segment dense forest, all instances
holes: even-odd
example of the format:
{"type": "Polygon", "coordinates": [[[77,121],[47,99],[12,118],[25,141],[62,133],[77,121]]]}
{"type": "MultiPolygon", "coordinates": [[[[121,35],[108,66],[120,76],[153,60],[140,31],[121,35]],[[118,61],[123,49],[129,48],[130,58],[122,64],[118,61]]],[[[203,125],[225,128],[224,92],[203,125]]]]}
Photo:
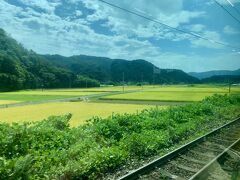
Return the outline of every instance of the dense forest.
{"type": "Polygon", "coordinates": [[[229,71],[231,70],[216,70],[212,71],[200,72],[193,72],[187,73],[190,75],[199,79],[203,79],[212,77],[213,76],[227,76],[225,75],[234,76],[240,76],[240,69],[236,69],[238,70],[229,71]]]}
{"type": "Polygon", "coordinates": [[[89,56],[82,55],[76,56],[66,57],[58,55],[44,55],[43,57],[47,59],[51,63],[60,67],[65,68],[77,74],[83,74],[104,83],[110,83],[114,84],[118,83],[122,83],[124,78],[125,83],[150,83],[148,84],[157,83],[164,83],[168,84],[179,83],[199,83],[200,81],[196,78],[195,78],[180,70],[172,69],[160,69],[149,62],[144,60],[138,59],[140,60],[134,60],[130,61],[122,59],[113,59],[101,57],[89,56]]]}
{"type": "Polygon", "coordinates": [[[25,89],[44,88],[51,88],[76,87],[81,87],[86,85],[85,81],[89,81],[87,86],[99,86],[99,82],[88,77],[82,76],[75,74],[69,70],[52,65],[44,58],[31,50],[26,50],[23,46],[7,35],[4,30],[0,29],[0,90],[6,91],[9,90],[25,89]]]}
{"type": "Polygon", "coordinates": [[[228,83],[235,84],[240,83],[240,76],[238,75],[239,76],[229,75],[219,75],[217,76],[210,76],[212,77],[202,79],[201,82],[206,83],[228,83]]]}
{"type": "Polygon", "coordinates": [[[131,84],[168,84],[191,83],[213,83],[211,82],[224,83],[229,82],[229,77],[233,83],[240,83],[239,77],[226,76],[214,77],[209,79],[205,79],[201,81],[197,78],[190,75],[180,70],[174,69],[160,69],[149,62],[144,60],[134,60],[130,61],[121,59],[112,59],[108,58],[82,55],[67,57],[56,55],[40,55],[31,50],[27,50],[20,44],[12,38],[2,29],[0,29],[0,90],[5,91],[23,89],[48,88],[86,87],[95,87],[100,86],[100,83],[117,85],[122,83],[131,84]]]}

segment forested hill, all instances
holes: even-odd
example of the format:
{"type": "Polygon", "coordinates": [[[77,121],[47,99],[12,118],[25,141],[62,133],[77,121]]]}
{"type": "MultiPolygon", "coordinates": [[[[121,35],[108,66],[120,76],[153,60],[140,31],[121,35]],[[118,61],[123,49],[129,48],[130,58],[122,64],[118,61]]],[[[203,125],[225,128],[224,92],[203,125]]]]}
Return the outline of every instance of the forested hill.
{"type": "Polygon", "coordinates": [[[227,83],[236,84],[240,83],[240,75],[236,76],[238,75],[220,75],[216,76],[212,76],[207,78],[202,79],[201,81],[204,83],[227,83]]]}
{"type": "Polygon", "coordinates": [[[122,82],[123,76],[126,83],[137,83],[141,82],[152,83],[196,83],[200,81],[196,78],[192,77],[181,70],[175,70],[159,69],[152,64],[144,60],[136,60],[130,61],[118,59],[113,59],[98,57],[80,55],[80,56],[65,57],[58,55],[39,55],[33,51],[26,49],[14,39],[7,35],[3,29],[0,29],[0,90],[3,91],[22,89],[47,88],[81,87],[85,87],[87,81],[88,87],[98,86],[102,83],[106,83],[108,82],[117,84],[122,82]],[[158,73],[153,74],[154,71],[158,73]]]}
{"type": "Polygon", "coordinates": [[[74,87],[81,87],[84,80],[84,87],[86,79],[88,80],[88,86],[95,86],[100,84],[96,81],[86,77],[78,76],[69,70],[52,65],[43,57],[39,55],[32,51],[27,50],[20,44],[12,38],[8,36],[4,30],[0,28],[0,90],[3,91],[22,89],[47,88],[60,88],[73,86],[74,87]]]}
{"type": "Polygon", "coordinates": [[[43,86],[46,87],[61,87],[65,86],[66,80],[69,79],[72,74],[67,70],[50,65],[43,58],[32,51],[27,50],[13,39],[6,34],[4,30],[0,29],[0,90],[10,90],[32,88],[38,88],[43,86]]]}
{"type": "Polygon", "coordinates": [[[98,80],[102,82],[106,82],[110,81],[114,83],[122,82],[124,73],[124,82],[131,82],[136,83],[140,82],[155,83],[197,83],[200,81],[196,78],[195,78],[180,70],[172,69],[160,69],[149,62],[144,60],[134,60],[130,61],[121,59],[113,59],[101,57],[87,56],[83,55],[67,57],[62,56],[58,55],[45,55],[43,56],[51,62],[51,63],[70,70],[77,74],[83,74],[90,77],[98,80]],[[155,74],[152,73],[155,71],[155,74]]]}
{"type": "Polygon", "coordinates": [[[191,72],[188,74],[192,76],[200,79],[209,78],[213,76],[240,76],[240,69],[238,69],[233,71],[227,70],[217,70],[213,71],[199,72],[191,72]]]}

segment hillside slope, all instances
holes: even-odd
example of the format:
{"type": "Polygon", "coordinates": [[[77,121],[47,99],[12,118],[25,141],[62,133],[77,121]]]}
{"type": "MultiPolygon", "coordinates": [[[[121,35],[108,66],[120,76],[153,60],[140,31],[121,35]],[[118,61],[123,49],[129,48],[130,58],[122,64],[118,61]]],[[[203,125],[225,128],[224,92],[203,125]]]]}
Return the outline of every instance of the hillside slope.
{"type": "Polygon", "coordinates": [[[227,75],[221,75],[217,76],[214,76],[207,78],[202,79],[201,81],[204,83],[229,83],[236,84],[240,83],[240,74],[239,76],[227,75]]]}
{"type": "Polygon", "coordinates": [[[12,38],[7,35],[3,29],[0,29],[0,90],[10,90],[34,88],[47,87],[45,88],[69,87],[69,83],[71,79],[75,76],[68,70],[51,65],[42,57],[36,54],[35,52],[26,50],[25,48],[12,38]]]}
{"type": "Polygon", "coordinates": [[[240,76],[240,69],[238,69],[233,71],[225,70],[217,70],[213,71],[199,72],[193,72],[187,73],[190,75],[197,78],[201,79],[208,78],[212,76],[222,76],[227,75],[236,76],[240,76]]]}
{"type": "Polygon", "coordinates": [[[172,69],[160,69],[149,62],[141,59],[137,60],[132,60],[132,61],[121,59],[113,59],[102,57],[87,56],[83,55],[67,57],[62,56],[58,55],[42,55],[51,63],[58,66],[66,68],[78,74],[83,74],[92,78],[94,78],[102,82],[106,82],[111,81],[117,83],[123,82],[123,75],[125,82],[131,82],[136,83],[140,82],[157,83],[197,83],[200,81],[196,78],[195,78],[180,70],[172,69]],[[155,69],[160,73],[154,73],[155,69]]]}
{"type": "Polygon", "coordinates": [[[0,91],[5,91],[22,89],[49,88],[83,87],[85,87],[87,80],[88,87],[99,86],[99,82],[104,83],[109,83],[118,84],[123,82],[123,75],[125,83],[165,83],[169,84],[178,83],[198,83],[199,80],[180,70],[160,69],[149,62],[144,60],[135,60],[131,61],[120,59],[113,59],[101,57],[87,56],[83,55],[67,57],[56,55],[40,55],[31,50],[30,51],[26,49],[14,39],[7,35],[4,30],[0,29],[0,91]]]}

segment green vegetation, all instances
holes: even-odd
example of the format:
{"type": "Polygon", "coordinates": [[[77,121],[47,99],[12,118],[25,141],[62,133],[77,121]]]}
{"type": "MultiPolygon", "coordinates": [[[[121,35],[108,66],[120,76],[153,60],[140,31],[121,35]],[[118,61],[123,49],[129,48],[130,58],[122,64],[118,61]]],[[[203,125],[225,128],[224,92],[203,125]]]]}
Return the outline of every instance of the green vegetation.
{"type": "Polygon", "coordinates": [[[55,95],[27,95],[15,94],[17,95],[9,94],[0,94],[0,99],[3,100],[11,100],[21,102],[30,102],[37,101],[48,100],[61,99],[69,97],[71,97],[71,96],[55,95]]]}
{"type": "Polygon", "coordinates": [[[215,95],[215,96],[207,98],[202,101],[183,106],[174,107],[164,110],[156,108],[145,110],[137,114],[114,115],[104,119],[97,117],[91,119],[88,124],[74,128],[69,128],[69,122],[71,115],[56,117],[51,117],[45,120],[35,123],[27,123],[22,125],[16,124],[11,125],[2,123],[0,127],[0,177],[3,179],[100,179],[105,173],[114,172],[117,168],[122,167],[135,162],[135,160],[143,159],[155,155],[160,154],[174,145],[186,140],[197,134],[206,132],[221,125],[238,116],[240,111],[240,96],[215,95]]]}
{"type": "Polygon", "coordinates": [[[144,60],[135,60],[129,61],[121,59],[113,59],[101,57],[87,56],[83,55],[67,57],[62,56],[58,55],[46,55],[42,57],[45,57],[50,62],[70,70],[76,74],[81,73],[92,78],[96,79],[101,82],[108,84],[117,84],[122,83],[123,77],[123,72],[124,74],[125,83],[130,84],[142,83],[153,84],[166,83],[170,84],[175,83],[199,83],[200,81],[196,78],[195,78],[180,70],[174,69],[160,69],[155,66],[151,63],[144,60]],[[154,74],[154,69],[160,73],[154,74]]]}
{"type": "MultiPolygon", "coordinates": [[[[81,102],[57,102],[53,103],[46,103],[23,106],[20,106],[8,108],[4,108],[0,109],[0,122],[12,123],[13,122],[21,123],[25,121],[32,122],[36,121],[40,121],[43,119],[53,115],[62,115],[70,113],[73,115],[69,123],[71,127],[75,127],[81,124],[85,124],[87,120],[95,116],[102,117],[106,117],[114,113],[124,114],[125,113],[134,113],[141,110],[149,108],[154,106],[135,104],[119,104],[103,103],[81,102]]],[[[159,108],[165,108],[164,106],[159,108]]]]}
{"type": "Polygon", "coordinates": [[[17,103],[20,101],[8,100],[0,100],[0,105],[12,104],[17,103]]]}
{"type": "Polygon", "coordinates": [[[202,81],[180,70],[174,69],[160,69],[151,63],[144,60],[134,60],[130,61],[118,59],[111,59],[107,58],[81,55],[79,56],[64,57],[59,55],[39,55],[32,51],[26,49],[16,41],[7,35],[3,29],[0,29],[0,91],[12,91],[22,89],[52,88],[89,87],[99,87],[100,83],[105,84],[110,84],[119,85],[123,83],[123,73],[125,83],[130,85],[133,84],[175,84],[198,83],[204,82],[209,83],[215,82],[220,83],[224,83],[229,82],[236,83],[240,82],[239,76],[225,76],[208,78],[202,81]]]}
{"type": "MultiPolygon", "coordinates": [[[[32,51],[26,49],[16,41],[7,35],[3,29],[0,29],[0,91],[10,91],[22,89],[51,88],[88,87],[99,87],[100,83],[111,84],[118,84],[122,82],[122,74],[125,73],[125,79],[126,83],[138,83],[142,81],[146,83],[153,83],[153,69],[159,69],[152,64],[146,61],[142,60],[129,61],[123,60],[112,60],[107,58],[103,58],[87,56],[74,56],[68,58],[56,55],[52,56],[48,55],[44,56],[39,55],[32,51]]],[[[154,83],[195,83],[199,82],[197,78],[192,77],[180,70],[161,70],[161,76],[156,74],[154,83]]]]}
{"type": "Polygon", "coordinates": [[[5,100],[23,102],[33,102],[47,100],[64,99],[64,98],[77,97],[95,94],[99,94],[102,92],[83,92],[79,91],[75,92],[63,92],[59,91],[43,90],[45,91],[37,90],[30,90],[28,91],[20,91],[10,92],[0,93],[0,100],[5,100]]]}
{"type": "Polygon", "coordinates": [[[22,101],[32,101],[41,100],[65,98],[74,97],[86,96],[87,95],[99,94],[103,93],[101,91],[97,92],[79,91],[59,91],[43,90],[45,91],[37,90],[31,90],[27,91],[17,91],[4,93],[0,93],[0,99],[7,99],[18,100],[22,99],[22,101]]]}
{"type": "Polygon", "coordinates": [[[85,88],[94,87],[100,87],[100,82],[94,79],[84,76],[82,76],[78,75],[76,79],[72,85],[72,87],[87,87],[85,88]]]}
{"type": "Polygon", "coordinates": [[[228,83],[235,84],[240,83],[240,75],[220,75],[216,76],[210,76],[212,77],[202,79],[202,82],[205,83],[228,83]]]}
{"type": "Polygon", "coordinates": [[[78,76],[72,72],[63,68],[58,67],[46,61],[46,59],[32,51],[27,50],[4,32],[4,30],[0,29],[0,90],[5,91],[23,89],[48,88],[56,88],[71,87],[72,85],[75,87],[86,87],[86,83],[83,85],[79,82],[84,81],[89,81],[90,87],[99,86],[99,82],[90,78],[82,77],[78,76]]]}
{"type": "MultiPolygon", "coordinates": [[[[174,85],[172,86],[163,86],[161,87],[159,86],[152,88],[151,87],[144,89],[144,91],[130,93],[124,94],[113,95],[101,97],[101,99],[110,100],[129,100],[150,101],[167,101],[184,102],[199,101],[203,99],[208,96],[210,96],[214,94],[227,94],[229,89],[225,86],[217,86],[211,85],[213,86],[205,85],[195,85],[189,86],[177,85],[179,86],[174,85]]],[[[234,94],[240,94],[240,88],[238,87],[232,87],[231,89],[231,93],[234,94]]]]}
{"type": "Polygon", "coordinates": [[[100,98],[104,100],[128,100],[147,101],[160,101],[179,102],[186,102],[199,101],[205,98],[205,97],[213,95],[215,93],[197,93],[197,94],[194,92],[156,92],[158,91],[153,92],[149,91],[151,92],[143,91],[145,92],[138,92],[125,94],[113,95],[112,95],[100,98]]]}

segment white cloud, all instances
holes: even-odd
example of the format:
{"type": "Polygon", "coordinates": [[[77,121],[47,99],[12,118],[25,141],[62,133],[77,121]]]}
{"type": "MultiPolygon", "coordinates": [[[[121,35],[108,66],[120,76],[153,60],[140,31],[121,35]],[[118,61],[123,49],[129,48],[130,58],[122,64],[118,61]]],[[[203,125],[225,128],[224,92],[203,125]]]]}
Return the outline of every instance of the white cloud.
{"type": "MultiPolygon", "coordinates": [[[[147,38],[156,36],[159,37],[164,38],[164,33],[168,33],[169,33],[169,29],[166,29],[166,27],[149,21],[144,19],[115,8],[109,6],[98,1],[92,0],[87,0],[83,2],[87,8],[94,10],[94,13],[88,16],[87,19],[90,21],[97,21],[101,19],[106,19],[107,21],[106,25],[114,32],[121,34],[127,34],[130,36],[137,36],[147,38]]],[[[205,13],[201,11],[189,11],[183,10],[183,1],[181,0],[162,1],[154,0],[148,2],[146,7],[146,1],[144,0],[135,1],[134,3],[126,0],[122,0],[117,3],[114,1],[109,1],[119,6],[126,9],[138,11],[138,13],[148,16],[168,25],[175,27],[179,27],[182,23],[183,24],[189,23],[192,19],[202,17],[205,13]]],[[[168,34],[167,34],[165,38],[169,38],[168,34]]]]}
{"type": "Polygon", "coordinates": [[[224,46],[221,45],[214,42],[220,42],[224,43],[224,42],[221,38],[220,34],[218,32],[212,31],[208,31],[206,30],[201,33],[202,37],[204,37],[210,40],[198,39],[192,39],[192,43],[193,47],[202,47],[216,49],[220,49],[224,47],[224,46]]]}
{"type": "Polygon", "coordinates": [[[80,10],[76,10],[75,14],[76,14],[77,17],[84,15],[83,14],[80,10]]]}
{"type": "Polygon", "coordinates": [[[223,30],[223,32],[229,35],[233,35],[240,34],[240,31],[235,29],[232,27],[228,25],[226,25],[223,30]]]}
{"type": "MultiPolygon", "coordinates": [[[[162,44],[162,40],[180,41],[188,39],[194,48],[188,47],[189,51],[197,49],[197,47],[205,47],[213,49],[221,47],[206,41],[197,39],[185,34],[177,33],[156,24],[128,14],[112,8],[94,0],[86,0],[82,1],[88,8],[93,10],[93,13],[84,18],[83,11],[74,9],[73,14],[79,18],[73,19],[66,17],[62,18],[55,14],[55,8],[59,5],[60,1],[52,1],[51,3],[45,0],[39,1],[21,0],[30,7],[23,8],[11,5],[4,1],[0,1],[0,27],[2,27],[27,48],[32,49],[41,54],[59,54],[68,56],[82,54],[111,57],[112,58],[139,59],[146,59],[163,68],[170,67],[174,64],[174,68],[179,68],[190,71],[191,68],[200,69],[199,65],[206,61],[206,68],[208,63],[206,58],[195,55],[188,55],[171,52],[163,52],[162,49],[166,44],[162,44]],[[101,24],[103,28],[113,32],[111,35],[98,33],[89,26],[99,20],[106,20],[106,24],[101,24]],[[152,43],[148,38],[153,38],[159,42],[157,45],[152,43]],[[45,12],[39,12],[34,8],[45,8],[45,12]],[[192,61],[196,61],[194,65],[190,65],[192,61]]],[[[205,13],[201,11],[191,11],[183,10],[183,0],[159,1],[149,1],[147,6],[145,5],[146,1],[140,0],[135,2],[138,13],[146,13],[151,15],[172,26],[180,28],[186,27],[190,30],[217,41],[222,41],[220,34],[214,31],[207,31],[205,25],[201,24],[192,24],[193,19],[205,16],[205,13]]],[[[122,7],[130,8],[134,6],[128,0],[118,1],[122,7]]],[[[71,0],[72,5],[80,0],[71,0]]],[[[210,68],[215,66],[211,64],[210,68]]]]}
{"type": "Polygon", "coordinates": [[[226,50],[224,52],[213,55],[215,56],[210,56],[206,54],[204,55],[199,55],[192,53],[187,54],[187,55],[183,54],[167,52],[163,53],[159,56],[156,58],[154,58],[152,62],[161,68],[172,68],[181,69],[187,72],[200,72],[214,70],[234,70],[238,68],[239,66],[239,59],[240,55],[236,53],[232,53],[226,50]]]}
{"type": "Polygon", "coordinates": [[[55,7],[61,4],[61,1],[60,0],[56,0],[52,2],[50,2],[47,0],[35,0],[37,1],[29,0],[21,0],[19,1],[27,6],[40,8],[40,9],[44,10],[49,13],[53,13],[55,9],[55,7]]]}
{"type": "Polygon", "coordinates": [[[189,29],[192,31],[196,32],[200,32],[204,31],[206,27],[204,26],[206,25],[200,24],[192,24],[194,25],[190,25],[189,29]]]}

